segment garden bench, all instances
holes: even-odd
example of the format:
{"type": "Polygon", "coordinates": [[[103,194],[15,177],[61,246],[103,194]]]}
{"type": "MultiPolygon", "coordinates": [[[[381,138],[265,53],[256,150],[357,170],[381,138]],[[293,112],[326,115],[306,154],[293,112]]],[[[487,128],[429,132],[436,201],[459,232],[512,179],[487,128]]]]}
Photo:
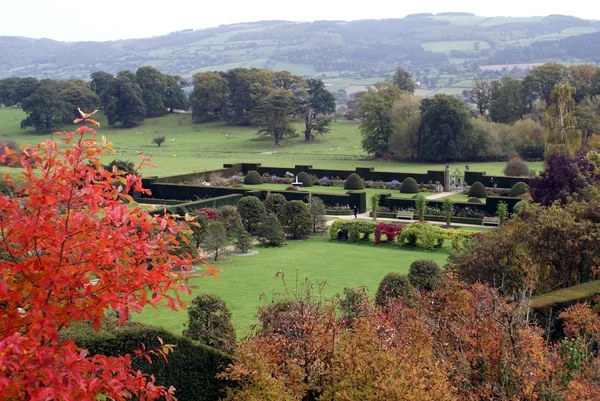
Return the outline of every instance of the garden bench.
{"type": "Polygon", "coordinates": [[[399,219],[404,219],[413,220],[414,212],[404,211],[398,211],[396,215],[396,218],[399,219]]]}
{"type": "Polygon", "coordinates": [[[500,219],[496,217],[483,217],[482,221],[482,225],[488,224],[493,225],[500,225],[500,219]]]}

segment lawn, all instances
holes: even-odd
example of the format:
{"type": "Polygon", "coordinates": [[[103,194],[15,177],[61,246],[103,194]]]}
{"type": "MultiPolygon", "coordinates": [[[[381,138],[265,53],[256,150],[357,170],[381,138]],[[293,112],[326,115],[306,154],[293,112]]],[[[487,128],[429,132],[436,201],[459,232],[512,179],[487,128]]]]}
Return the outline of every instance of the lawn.
{"type": "MultiPolygon", "coordinates": [[[[469,196],[465,194],[460,193],[458,194],[452,195],[448,197],[447,197],[450,201],[455,202],[467,202],[470,198],[469,196]]],[[[486,203],[486,199],[484,198],[480,198],[481,202],[485,204],[486,203]]],[[[446,198],[442,198],[442,200],[444,199],[446,198]]]]}
{"type": "Polygon", "coordinates": [[[532,308],[541,308],[549,306],[556,303],[561,303],[591,297],[600,293],[600,280],[596,280],[551,292],[537,296],[532,298],[531,305],[532,308]]]}
{"type": "Polygon", "coordinates": [[[425,42],[421,43],[422,48],[427,51],[437,52],[442,53],[449,55],[452,50],[467,51],[475,51],[475,44],[479,42],[479,48],[482,50],[491,48],[490,47],[489,43],[484,41],[436,41],[434,42],[425,42]]]}
{"type": "MultiPolygon", "coordinates": [[[[325,168],[354,170],[355,167],[373,167],[379,171],[413,172],[417,173],[429,170],[444,170],[444,164],[418,163],[402,163],[390,161],[371,161],[361,148],[361,138],[357,122],[337,121],[332,126],[332,131],[314,142],[306,143],[299,137],[288,140],[278,147],[272,146],[272,141],[257,141],[256,128],[231,126],[220,123],[193,124],[190,114],[173,114],[158,118],[149,118],[140,126],[128,129],[108,127],[104,116],[100,114],[98,118],[102,124],[98,132],[114,143],[118,154],[105,156],[107,161],[114,159],[136,160],[139,152],[151,156],[156,168],[144,168],[143,174],[160,176],[187,173],[222,167],[223,163],[242,162],[260,162],[266,166],[292,167],[296,164],[311,164],[316,168],[325,168]],[[166,136],[167,140],[160,148],[151,144],[154,136],[166,136]]],[[[0,108],[0,135],[9,137],[20,143],[35,143],[52,138],[49,133],[37,133],[33,130],[20,130],[20,122],[25,116],[21,109],[11,108],[0,108]]],[[[491,163],[469,163],[472,171],[484,171],[495,176],[501,175],[505,165],[504,161],[491,163]]],[[[527,163],[530,169],[541,170],[542,162],[527,163]]],[[[65,130],[72,130],[74,126],[66,126],[65,130]]]]}
{"type": "MultiPolygon", "coordinates": [[[[255,256],[229,256],[231,263],[216,266],[223,271],[219,275],[220,283],[211,278],[198,277],[190,280],[191,284],[199,287],[193,290],[193,296],[183,298],[188,301],[195,295],[203,292],[216,294],[225,300],[232,313],[234,323],[239,334],[245,333],[255,320],[254,316],[262,294],[269,301],[273,294],[284,290],[280,277],[276,279],[275,274],[280,270],[284,272],[288,287],[293,290],[297,268],[301,281],[307,276],[311,282],[322,281],[328,282],[322,294],[328,297],[343,293],[344,287],[353,287],[366,286],[372,297],[376,291],[379,283],[386,273],[393,271],[407,273],[410,265],[414,260],[423,258],[432,259],[442,265],[446,262],[447,254],[443,251],[426,251],[403,249],[393,246],[374,247],[373,243],[351,244],[329,240],[326,235],[305,241],[291,241],[283,248],[269,248],[257,247],[260,253],[255,256]]],[[[148,307],[139,315],[134,320],[163,327],[174,332],[180,332],[187,321],[187,311],[175,312],[163,307],[156,311],[148,307]]]]}

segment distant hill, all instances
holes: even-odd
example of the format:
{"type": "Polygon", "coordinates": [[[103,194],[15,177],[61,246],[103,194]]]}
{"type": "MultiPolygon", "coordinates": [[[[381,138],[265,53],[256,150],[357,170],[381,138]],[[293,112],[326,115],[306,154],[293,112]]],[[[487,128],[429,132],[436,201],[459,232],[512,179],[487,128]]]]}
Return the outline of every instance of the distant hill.
{"type": "Polygon", "coordinates": [[[562,15],[524,18],[498,17],[482,17],[467,13],[442,13],[436,14],[411,14],[403,19],[344,21],[319,21],[308,23],[281,21],[260,21],[199,30],[185,30],[151,38],[98,42],[60,42],[48,39],[32,39],[20,37],[0,37],[0,78],[11,76],[30,76],[56,78],[89,78],[90,73],[101,70],[113,73],[125,69],[134,70],[143,65],[152,65],[164,72],[189,77],[197,71],[224,70],[239,67],[259,67],[288,70],[299,75],[332,78],[344,76],[360,79],[387,76],[399,65],[410,70],[428,70],[453,65],[459,68],[475,65],[548,61],[600,61],[600,23],[562,15]]]}

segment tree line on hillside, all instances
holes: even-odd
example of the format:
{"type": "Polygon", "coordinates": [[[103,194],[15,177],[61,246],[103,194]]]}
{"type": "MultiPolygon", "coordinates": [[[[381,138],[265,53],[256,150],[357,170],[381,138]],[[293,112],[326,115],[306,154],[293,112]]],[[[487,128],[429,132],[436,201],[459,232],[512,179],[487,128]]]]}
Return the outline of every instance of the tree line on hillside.
{"type": "MultiPolygon", "coordinates": [[[[477,111],[470,110],[466,103],[452,96],[441,94],[428,98],[419,98],[411,94],[412,88],[403,88],[398,77],[407,73],[399,69],[393,80],[377,83],[367,92],[355,94],[344,110],[348,119],[357,118],[361,120],[362,143],[364,150],[376,157],[443,162],[453,160],[477,161],[501,160],[516,156],[531,160],[538,160],[557,152],[571,157],[592,134],[600,132],[600,68],[592,65],[580,65],[568,67],[555,63],[547,63],[531,69],[525,78],[518,79],[507,77],[489,82],[480,77],[476,78],[474,87],[463,94],[475,107],[477,111]]],[[[411,82],[410,73],[402,81],[411,82]]]]}

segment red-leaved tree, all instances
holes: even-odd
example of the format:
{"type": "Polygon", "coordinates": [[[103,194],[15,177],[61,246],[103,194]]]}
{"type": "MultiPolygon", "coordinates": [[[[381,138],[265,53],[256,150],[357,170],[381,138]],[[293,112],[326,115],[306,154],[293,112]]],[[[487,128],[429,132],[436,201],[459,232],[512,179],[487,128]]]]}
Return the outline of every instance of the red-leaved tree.
{"type": "MultiPolygon", "coordinates": [[[[112,151],[112,145],[103,138],[100,144],[95,139],[96,132],[84,125],[75,132],[65,133],[61,140],[66,146],[61,148],[58,141],[47,141],[34,147],[24,148],[20,156],[11,161],[24,167],[21,179],[17,184],[5,178],[15,188],[11,196],[0,196],[0,398],[15,400],[82,400],[111,399],[120,400],[136,397],[140,400],[160,398],[171,399],[175,389],[156,385],[153,378],[131,368],[131,359],[169,353],[170,345],[116,358],[89,354],[70,341],[60,341],[59,331],[73,321],[86,320],[98,327],[109,309],[118,311],[124,321],[130,312],[140,312],[143,307],[165,301],[173,310],[184,306],[178,295],[190,291],[180,271],[191,265],[192,260],[173,255],[169,251],[176,243],[177,224],[171,216],[158,217],[150,215],[131,204],[130,191],[144,192],[139,175],[122,176],[122,172],[103,170],[100,159],[105,151],[112,151]]],[[[97,123],[82,112],[82,118],[75,121],[97,123]]]]}

